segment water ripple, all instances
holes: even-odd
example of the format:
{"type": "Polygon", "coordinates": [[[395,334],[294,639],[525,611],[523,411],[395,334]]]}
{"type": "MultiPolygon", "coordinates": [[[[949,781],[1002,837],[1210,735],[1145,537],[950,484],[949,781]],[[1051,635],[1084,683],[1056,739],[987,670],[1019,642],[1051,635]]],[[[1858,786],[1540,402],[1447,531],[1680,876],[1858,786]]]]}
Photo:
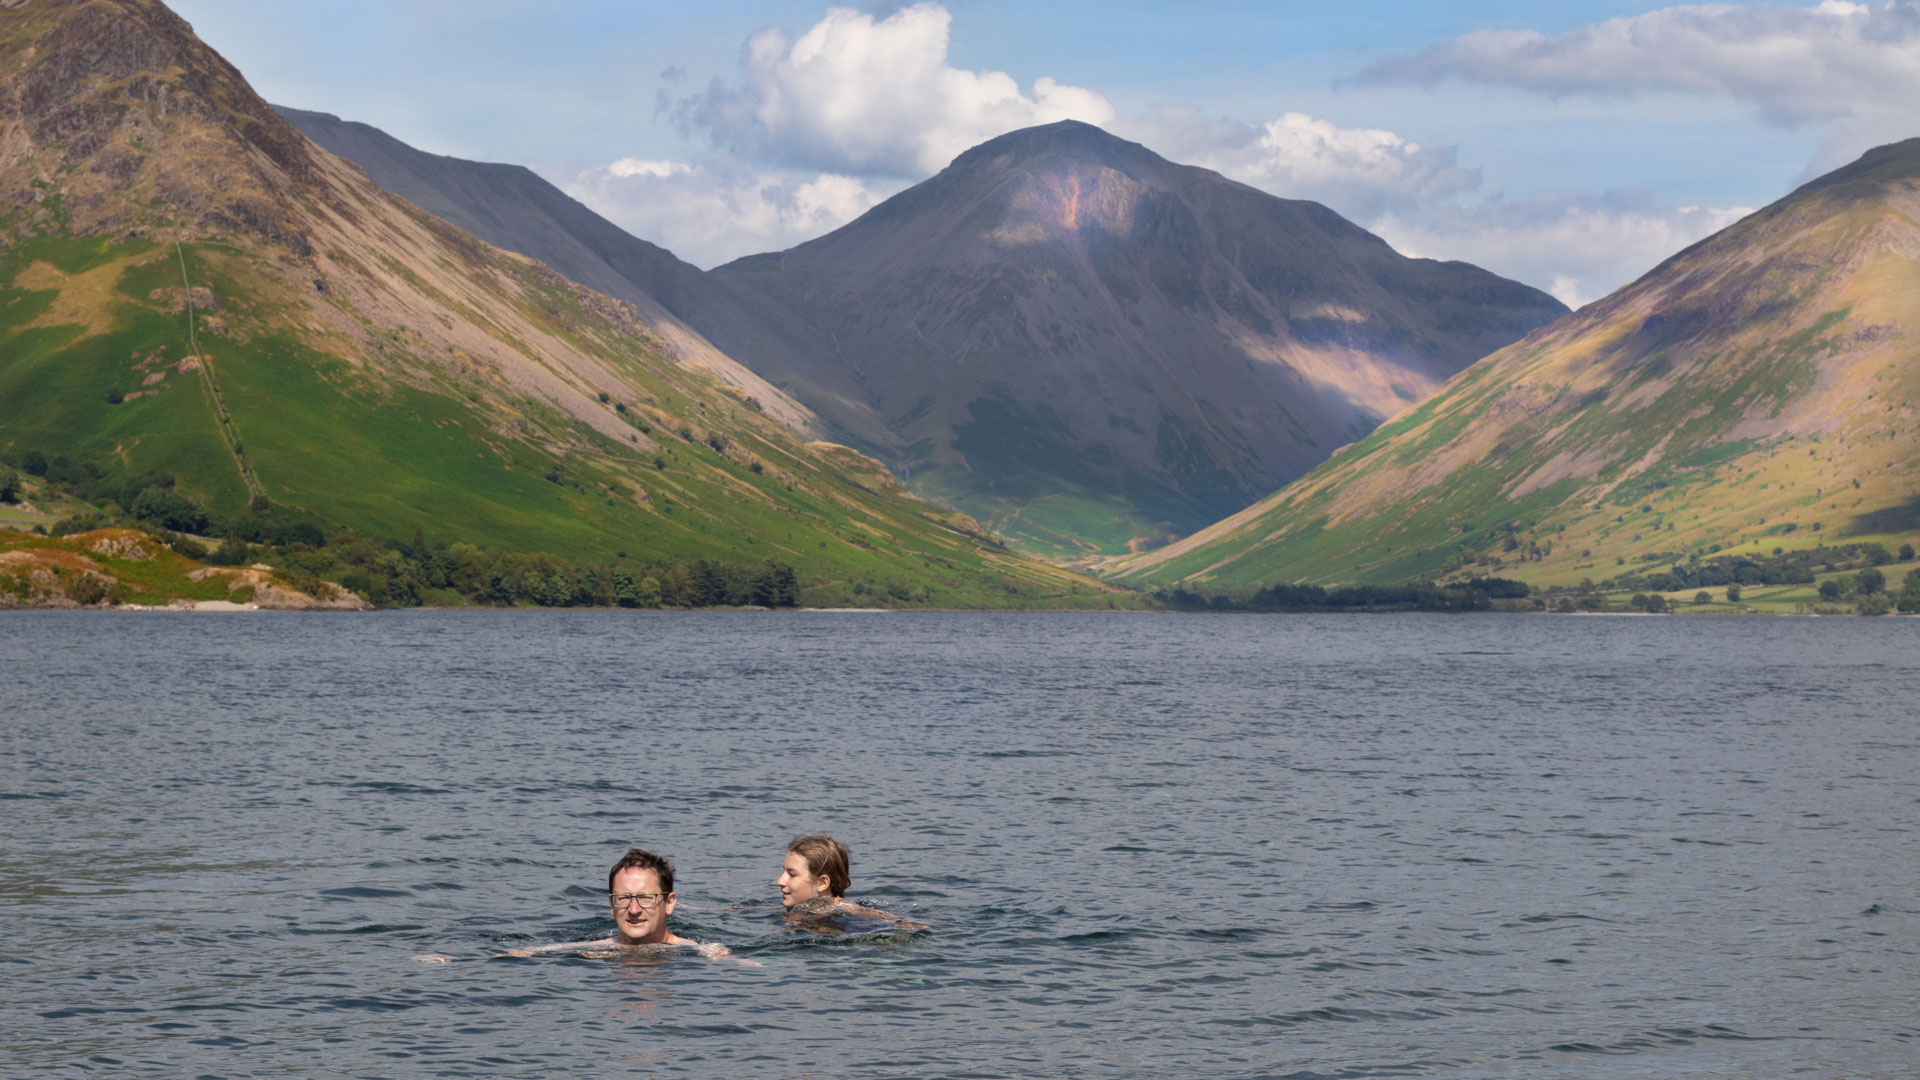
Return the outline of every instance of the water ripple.
{"type": "Polygon", "coordinates": [[[454,612],[344,619],[275,615],[153,621],[82,612],[0,618],[1,901],[11,930],[0,1029],[20,1071],[231,1075],[1088,1076],[1342,1077],[1910,1075],[1920,1001],[1920,741],[1907,704],[1920,680],[1920,623],[1913,620],[1555,620],[1512,618],[454,612]],[[734,957],[498,958],[508,949],[605,935],[605,867],[632,843],[676,861],[679,932],[732,947],[734,957]],[[932,928],[835,935],[788,926],[772,901],[784,841],[814,830],[838,834],[854,849],[854,896],[932,928]]]}

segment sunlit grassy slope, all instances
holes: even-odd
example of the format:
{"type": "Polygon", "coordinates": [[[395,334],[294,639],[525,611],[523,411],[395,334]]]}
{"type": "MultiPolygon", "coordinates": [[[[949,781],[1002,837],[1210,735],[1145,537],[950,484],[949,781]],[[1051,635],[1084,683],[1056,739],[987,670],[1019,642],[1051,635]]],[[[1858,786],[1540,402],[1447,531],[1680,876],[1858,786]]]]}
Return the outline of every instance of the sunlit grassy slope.
{"type": "Polygon", "coordinates": [[[1881,148],[1669,260],[1641,280],[1491,356],[1314,471],[1259,504],[1177,544],[1109,567],[1121,580],[1234,590],[1278,581],[1384,583],[1495,572],[1545,585],[1604,579],[1627,567],[1710,554],[1810,547],[1840,539],[1898,544],[1920,533],[1920,212],[1920,139],[1881,148]]]}
{"type": "Polygon", "coordinates": [[[766,414],[764,403],[672,352],[627,305],[572,284],[539,263],[489,247],[373,185],[356,168],[304,142],[162,6],[142,0],[91,0],[7,13],[0,34],[0,143],[19,149],[0,174],[0,448],[178,475],[182,492],[225,514],[261,497],[337,528],[382,537],[424,536],[591,561],[627,557],[789,563],[799,569],[804,601],[826,604],[879,595],[939,606],[1107,606],[1125,593],[1004,551],[968,520],[910,497],[873,462],[830,444],[808,443],[766,414]]]}
{"type": "Polygon", "coordinates": [[[665,362],[636,337],[620,351],[596,349],[616,391],[596,407],[615,420],[596,428],[481,371],[433,369],[408,347],[404,329],[367,334],[372,358],[299,329],[297,296],[239,247],[219,242],[172,245],[55,235],[19,241],[0,260],[0,445],[178,473],[184,487],[221,512],[240,509],[250,497],[241,461],[269,498],[348,528],[383,536],[425,535],[589,559],[629,555],[793,562],[817,594],[832,594],[836,582],[904,580],[934,600],[956,605],[1082,603],[1102,593],[1082,579],[1013,557],[981,542],[969,522],[906,497],[855,454],[810,449],[723,386],[665,362]],[[197,354],[188,343],[185,280],[209,296],[218,313],[196,312],[197,354]],[[205,374],[210,370],[231,424],[223,425],[205,374]]]}

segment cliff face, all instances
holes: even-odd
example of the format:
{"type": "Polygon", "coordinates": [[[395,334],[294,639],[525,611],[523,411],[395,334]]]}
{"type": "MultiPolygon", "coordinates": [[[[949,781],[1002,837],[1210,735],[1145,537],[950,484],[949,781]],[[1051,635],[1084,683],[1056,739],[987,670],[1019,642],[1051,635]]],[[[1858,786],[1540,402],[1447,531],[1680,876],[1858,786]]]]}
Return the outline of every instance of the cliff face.
{"type": "MultiPolygon", "coordinates": [[[[1551,296],[1464,264],[1412,260],[1317,203],[1278,199],[1205,170],[1175,164],[1089,125],[1066,122],[1004,135],[963,154],[949,168],[835,232],[785,252],[737,260],[710,275],[775,303],[833,345],[798,360],[816,385],[849,386],[888,426],[894,463],[912,482],[1033,543],[1069,550],[1115,550],[1195,529],[1299,475],[1471,362],[1565,312],[1551,296]]],[[[834,402],[817,402],[823,417],[840,415],[834,402]]]]}
{"type": "Polygon", "coordinates": [[[1623,568],[1864,540],[1898,546],[1920,530],[1920,337],[1920,139],[1882,147],[1669,259],[1644,278],[1472,366],[1435,395],[1278,494],[1188,540],[1117,567],[1129,579],[1234,588],[1281,581],[1392,582],[1451,572],[1501,572],[1546,583],[1606,579],[1623,568]]]}

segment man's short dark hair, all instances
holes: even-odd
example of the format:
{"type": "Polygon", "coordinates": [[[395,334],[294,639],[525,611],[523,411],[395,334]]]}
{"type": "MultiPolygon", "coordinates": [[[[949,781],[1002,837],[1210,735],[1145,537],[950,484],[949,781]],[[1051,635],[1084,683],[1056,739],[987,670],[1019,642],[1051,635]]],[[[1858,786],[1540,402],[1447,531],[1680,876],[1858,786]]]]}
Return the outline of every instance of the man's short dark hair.
{"type": "Polygon", "coordinates": [[[638,848],[632,848],[609,870],[608,893],[614,892],[614,879],[622,870],[635,869],[653,870],[657,875],[660,891],[670,894],[674,892],[674,870],[670,862],[658,855],[638,848]]]}

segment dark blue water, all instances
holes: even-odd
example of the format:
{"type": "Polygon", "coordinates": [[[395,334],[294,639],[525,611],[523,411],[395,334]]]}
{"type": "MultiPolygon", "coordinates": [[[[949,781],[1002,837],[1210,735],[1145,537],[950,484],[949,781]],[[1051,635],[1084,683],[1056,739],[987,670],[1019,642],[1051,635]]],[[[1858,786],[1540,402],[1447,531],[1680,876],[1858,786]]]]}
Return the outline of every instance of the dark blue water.
{"type": "Polygon", "coordinates": [[[0,1071],[8,1075],[315,1076],[1219,1076],[1911,1077],[1920,1058],[1920,620],[537,613],[424,613],[368,616],[25,613],[0,617],[0,913],[0,1071]],[[605,869],[632,843],[666,853],[679,867],[677,930],[756,962],[494,958],[503,949],[605,935],[605,869]],[[867,937],[794,933],[770,906],[785,840],[809,830],[839,835],[854,851],[854,896],[933,925],[919,934],[867,937]]]}

